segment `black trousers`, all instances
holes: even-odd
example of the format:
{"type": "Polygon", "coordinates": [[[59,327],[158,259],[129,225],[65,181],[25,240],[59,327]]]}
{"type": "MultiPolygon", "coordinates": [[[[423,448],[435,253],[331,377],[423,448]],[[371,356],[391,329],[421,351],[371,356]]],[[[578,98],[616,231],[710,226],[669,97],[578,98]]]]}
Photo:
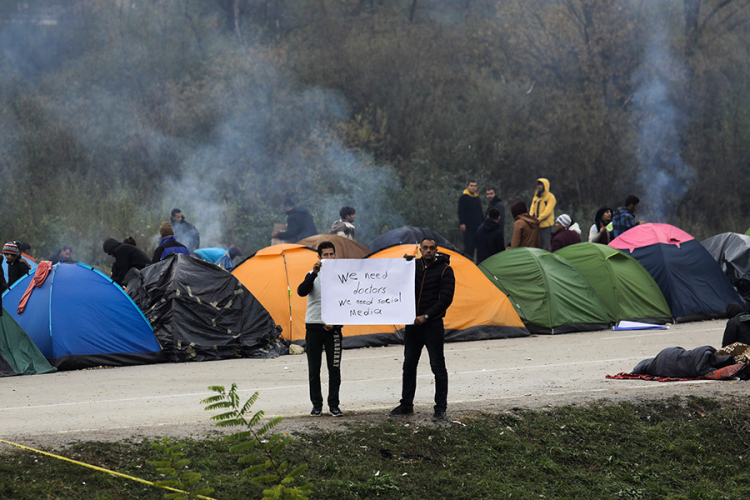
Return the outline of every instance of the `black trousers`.
{"type": "Polygon", "coordinates": [[[472,260],[474,260],[475,253],[476,247],[476,233],[479,227],[470,227],[466,226],[466,231],[463,235],[464,245],[464,253],[472,260]]]}
{"type": "Polygon", "coordinates": [[[435,410],[446,410],[447,406],[448,380],[448,374],[445,363],[444,350],[444,328],[442,319],[438,319],[419,326],[410,324],[405,327],[402,395],[401,404],[407,407],[412,407],[416,390],[417,380],[417,369],[423,347],[426,347],[429,356],[431,369],[435,377],[435,410]]]}
{"type": "Polygon", "coordinates": [[[321,390],[321,375],[322,353],[325,349],[329,379],[328,406],[333,407],[338,407],[340,403],[339,398],[339,391],[341,383],[341,377],[340,366],[342,350],[342,334],[340,326],[330,331],[323,330],[321,325],[321,329],[306,329],[306,351],[308,363],[310,399],[314,407],[323,407],[323,398],[321,390]]]}

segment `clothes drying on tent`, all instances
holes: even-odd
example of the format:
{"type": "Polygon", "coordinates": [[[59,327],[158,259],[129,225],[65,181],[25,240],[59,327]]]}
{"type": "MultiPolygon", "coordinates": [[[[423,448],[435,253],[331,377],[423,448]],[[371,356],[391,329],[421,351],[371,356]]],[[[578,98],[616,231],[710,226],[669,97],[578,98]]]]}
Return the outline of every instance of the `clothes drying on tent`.
{"type": "Polygon", "coordinates": [[[571,264],[560,256],[538,248],[522,247],[504,251],[491,257],[480,263],[479,267],[491,282],[506,294],[529,330],[538,333],[566,333],[580,331],[600,330],[608,327],[610,322],[606,309],[585,277],[571,264]]]}
{"type": "Polygon", "coordinates": [[[634,227],[613,240],[609,245],[631,255],[648,271],[660,288],[676,321],[681,322],[720,317],[724,317],[727,305],[744,302],[717,263],[703,246],[689,234],[671,225],[658,223],[649,223],[634,227]]]}
{"type": "Polygon", "coordinates": [[[750,301],[750,236],[743,234],[728,232],[708,238],[701,243],[716,261],[745,301],[750,301]]]}
{"type": "Polygon", "coordinates": [[[645,268],[630,256],[618,250],[605,245],[585,242],[566,247],[556,252],[558,256],[564,258],[580,271],[592,287],[603,304],[607,312],[609,321],[615,323],[625,320],[644,321],[650,323],[666,323],[672,320],[671,311],[659,287],[645,268]]]}
{"type": "Polygon", "coordinates": [[[337,259],[357,259],[365,257],[372,252],[363,245],[343,236],[327,234],[318,234],[320,235],[311,236],[298,242],[298,244],[312,248],[317,250],[319,244],[324,241],[328,241],[334,244],[337,259]]]}
{"type": "Polygon", "coordinates": [[[47,373],[57,371],[49,363],[34,343],[6,310],[0,316],[0,377],[19,375],[27,375],[47,373]]]}
{"type": "Polygon", "coordinates": [[[210,263],[182,254],[174,254],[140,271],[132,269],[127,278],[127,291],[149,320],[168,360],[173,361],[199,361],[253,357],[277,357],[286,347],[277,343],[278,332],[276,326],[268,312],[258,301],[233,275],[210,263]]]}
{"type": "Polygon", "coordinates": [[[59,369],[75,369],[103,365],[119,366],[151,363],[163,361],[161,349],[150,325],[138,308],[122,289],[103,273],[85,264],[69,262],[61,262],[52,266],[48,276],[39,288],[34,288],[21,315],[17,309],[23,295],[34,278],[34,274],[30,274],[15,283],[3,298],[5,308],[26,332],[50,363],[59,369]]]}
{"type": "Polygon", "coordinates": [[[207,248],[201,248],[193,251],[193,256],[197,257],[205,261],[219,266],[228,271],[231,271],[235,266],[233,261],[230,256],[229,251],[218,247],[211,247],[207,248]]]}
{"type": "Polygon", "coordinates": [[[395,245],[407,244],[420,244],[423,238],[427,237],[434,238],[440,250],[445,249],[457,252],[459,251],[446,239],[437,233],[425,228],[404,226],[387,232],[376,238],[366,246],[373,252],[395,245]]]}
{"type": "MultiPolygon", "coordinates": [[[[22,258],[30,267],[32,273],[36,270],[37,264],[35,260],[29,256],[25,254],[21,254],[22,258]]],[[[8,277],[8,265],[6,260],[2,257],[2,263],[1,265],[3,274],[7,283],[8,277]]],[[[0,293],[2,293],[1,289],[0,293]]]]}

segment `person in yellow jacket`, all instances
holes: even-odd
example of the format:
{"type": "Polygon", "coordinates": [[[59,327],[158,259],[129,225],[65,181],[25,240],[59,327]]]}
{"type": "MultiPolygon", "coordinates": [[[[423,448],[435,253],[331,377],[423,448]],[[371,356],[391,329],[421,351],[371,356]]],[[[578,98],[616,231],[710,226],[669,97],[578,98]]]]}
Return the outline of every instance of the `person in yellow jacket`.
{"type": "Polygon", "coordinates": [[[530,215],[538,219],[541,244],[541,248],[551,251],[551,238],[552,230],[555,226],[555,216],[554,211],[556,203],[556,198],[550,191],[550,184],[548,179],[544,178],[537,178],[536,191],[531,204],[530,215]]]}

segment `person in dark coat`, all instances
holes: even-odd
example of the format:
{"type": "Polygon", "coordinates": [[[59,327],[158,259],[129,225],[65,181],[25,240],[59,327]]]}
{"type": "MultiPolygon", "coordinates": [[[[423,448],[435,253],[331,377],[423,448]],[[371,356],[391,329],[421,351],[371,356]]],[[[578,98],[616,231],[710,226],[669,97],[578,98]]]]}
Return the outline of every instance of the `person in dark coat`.
{"type": "Polygon", "coordinates": [[[486,189],[486,197],[488,202],[487,215],[489,215],[489,211],[494,208],[497,209],[500,214],[499,225],[503,232],[503,240],[504,238],[504,230],[506,218],[505,207],[502,201],[496,188],[495,187],[491,187],[486,189]]]}
{"type": "Polygon", "coordinates": [[[514,219],[514,226],[510,248],[528,247],[539,248],[541,244],[539,232],[539,220],[529,214],[526,205],[523,201],[517,201],[511,207],[511,212],[514,219]]]}
{"type": "MultiPolygon", "coordinates": [[[[444,420],[446,416],[448,387],[448,373],[446,367],[444,353],[445,334],[443,321],[446,311],[453,301],[455,286],[455,276],[449,264],[450,260],[449,255],[437,254],[437,244],[435,240],[427,237],[422,240],[420,247],[422,258],[415,263],[415,287],[416,317],[413,325],[406,325],[404,336],[404,356],[402,386],[402,397],[399,405],[389,413],[394,416],[413,414],[413,402],[416,390],[417,378],[417,368],[423,347],[427,347],[432,371],[435,377],[435,402],[433,420],[444,420]]],[[[409,260],[415,256],[404,256],[409,260]]]]}
{"type": "Polygon", "coordinates": [[[569,228],[574,224],[572,218],[567,214],[562,214],[556,219],[555,226],[557,230],[552,236],[551,247],[551,251],[554,252],[567,246],[581,242],[580,235],[569,228]]]}
{"type": "Polygon", "coordinates": [[[148,258],[147,254],[135,246],[125,243],[121,243],[111,237],[103,242],[103,249],[105,253],[115,258],[111,271],[111,277],[114,282],[122,286],[125,285],[125,276],[132,267],[141,270],[153,262],[148,258]]]}
{"type": "Polygon", "coordinates": [[[154,252],[152,260],[152,263],[158,263],[171,253],[180,253],[190,255],[190,253],[186,246],[175,240],[173,228],[169,222],[163,222],[160,226],[160,234],[162,238],[159,245],[154,252]]]}
{"type": "Polygon", "coordinates": [[[287,215],[287,230],[282,232],[276,231],[272,234],[272,238],[276,238],[288,241],[297,242],[305,238],[318,234],[312,215],[306,207],[296,207],[294,202],[288,198],[284,203],[284,208],[287,215]]]}
{"type": "Polygon", "coordinates": [[[198,230],[190,223],[185,220],[184,216],[179,208],[176,208],[171,211],[171,218],[170,222],[174,232],[175,239],[185,245],[191,252],[200,247],[200,236],[198,230]]]}
{"type": "Polygon", "coordinates": [[[497,208],[491,208],[489,212],[488,216],[478,230],[476,234],[477,244],[477,263],[481,262],[501,251],[505,250],[505,243],[503,231],[500,222],[501,215],[497,208]]]}
{"type": "Polygon", "coordinates": [[[56,250],[49,258],[53,265],[59,262],[71,260],[73,248],[69,246],[64,246],[56,250]]]}
{"type": "Polygon", "coordinates": [[[728,319],[724,332],[721,346],[725,347],[734,343],[739,342],[750,346],[750,311],[738,304],[729,304],[726,311],[728,319]]]}
{"type": "Polygon", "coordinates": [[[11,286],[19,279],[26,275],[31,269],[28,263],[22,258],[18,242],[8,242],[3,247],[2,253],[6,260],[8,265],[7,271],[8,275],[7,287],[11,286]]]}
{"type": "Polygon", "coordinates": [[[458,203],[458,210],[459,226],[464,238],[464,252],[469,258],[473,260],[476,246],[476,232],[479,227],[484,221],[484,212],[482,208],[481,200],[477,192],[478,188],[476,181],[472,180],[459,198],[458,203]]]}

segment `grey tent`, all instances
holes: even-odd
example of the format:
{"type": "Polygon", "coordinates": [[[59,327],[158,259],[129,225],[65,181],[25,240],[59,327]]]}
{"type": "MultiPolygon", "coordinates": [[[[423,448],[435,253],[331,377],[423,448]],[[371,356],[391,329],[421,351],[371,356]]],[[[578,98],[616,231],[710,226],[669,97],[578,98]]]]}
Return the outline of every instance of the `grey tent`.
{"type": "Polygon", "coordinates": [[[727,232],[712,237],[702,241],[702,244],[711,255],[718,263],[731,282],[746,301],[750,301],[750,236],[731,232],[727,232]]]}

